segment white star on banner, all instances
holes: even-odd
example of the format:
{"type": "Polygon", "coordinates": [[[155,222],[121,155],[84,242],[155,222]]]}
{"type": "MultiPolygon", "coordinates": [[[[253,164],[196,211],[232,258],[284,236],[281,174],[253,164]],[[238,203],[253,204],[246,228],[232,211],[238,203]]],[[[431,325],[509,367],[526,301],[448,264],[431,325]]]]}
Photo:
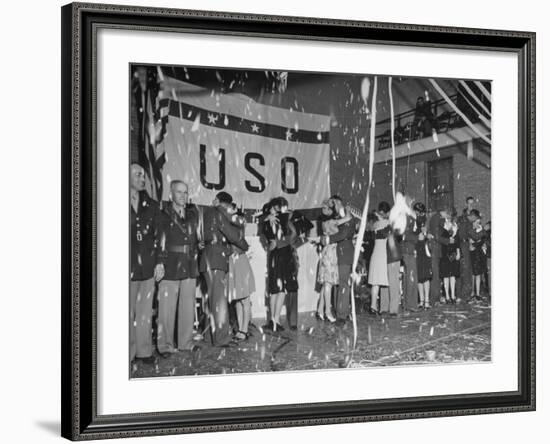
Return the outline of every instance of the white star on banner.
{"type": "Polygon", "coordinates": [[[218,119],[218,116],[214,116],[213,114],[209,113],[207,117],[210,125],[215,125],[218,119]]]}
{"type": "Polygon", "coordinates": [[[251,127],[252,132],[257,133],[259,133],[259,126],[254,123],[251,127]]]}
{"type": "Polygon", "coordinates": [[[287,140],[292,140],[292,132],[290,128],[288,130],[287,128],[286,135],[286,140],[289,141],[287,140]]]}

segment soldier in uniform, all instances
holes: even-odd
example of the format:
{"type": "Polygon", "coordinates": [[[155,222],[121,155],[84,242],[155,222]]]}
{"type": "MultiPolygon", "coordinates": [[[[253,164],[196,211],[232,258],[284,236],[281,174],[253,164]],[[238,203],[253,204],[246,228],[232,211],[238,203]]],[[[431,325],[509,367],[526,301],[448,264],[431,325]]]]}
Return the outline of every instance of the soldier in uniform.
{"type": "Polygon", "coordinates": [[[152,306],[154,293],[155,281],[161,279],[161,270],[155,270],[156,255],[155,248],[155,229],[159,213],[159,205],[149,197],[145,189],[145,171],[139,164],[132,164],[130,168],[130,189],[131,251],[130,296],[130,330],[129,334],[130,350],[130,362],[137,358],[149,362],[153,361],[152,330],[152,306]]]}
{"type": "MultiPolygon", "coordinates": [[[[355,219],[351,219],[338,227],[338,233],[328,236],[322,236],[321,241],[323,245],[333,244],[337,244],[337,253],[339,282],[335,300],[335,307],[337,322],[341,325],[347,321],[351,312],[351,293],[350,278],[352,271],[354,248],[353,238],[356,232],[357,227],[357,223],[355,219]]],[[[335,195],[331,197],[334,204],[334,209],[340,218],[345,212],[345,208],[342,200],[339,196],[335,195]]]]}
{"type": "Polygon", "coordinates": [[[226,281],[226,276],[229,266],[229,258],[231,254],[231,243],[244,251],[248,251],[248,245],[240,228],[231,222],[231,215],[228,211],[232,202],[232,196],[225,192],[219,192],[213,202],[213,206],[205,209],[203,217],[203,231],[204,249],[201,254],[200,261],[200,271],[204,276],[207,288],[208,300],[211,317],[211,329],[213,346],[228,346],[231,341],[231,335],[229,329],[228,305],[225,291],[226,281]]]}
{"type": "Polygon", "coordinates": [[[176,351],[175,340],[175,330],[177,318],[177,347],[180,351],[197,349],[192,340],[195,302],[196,280],[198,276],[198,239],[197,235],[198,219],[198,213],[195,207],[188,205],[188,187],[183,181],[173,180],[170,185],[170,201],[165,206],[159,219],[158,234],[158,250],[157,265],[158,273],[164,276],[159,284],[158,295],[158,322],[157,345],[158,350],[164,358],[176,351]]]}

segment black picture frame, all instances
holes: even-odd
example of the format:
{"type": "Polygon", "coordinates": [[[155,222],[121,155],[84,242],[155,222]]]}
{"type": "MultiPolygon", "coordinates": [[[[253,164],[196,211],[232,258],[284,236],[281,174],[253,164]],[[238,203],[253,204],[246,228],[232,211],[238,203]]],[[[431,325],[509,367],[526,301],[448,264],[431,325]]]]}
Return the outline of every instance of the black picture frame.
{"type": "Polygon", "coordinates": [[[295,17],[274,16],[93,4],[73,3],[62,7],[62,79],[62,371],[62,436],[72,440],[111,438],[292,426],[524,411],[535,410],[535,33],[525,32],[295,17]],[[96,357],[96,182],[98,174],[96,160],[96,116],[95,49],[96,31],[101,27],[248,36],[399,45],[515,52],[519,60],[519,124],[518,157],[519,161],[518,206],[519,225],[518,312],[518,391],[509,392],[389,399],[381,401],[349,401],[306,404],[101,416],[97,414],[96,357]]]}

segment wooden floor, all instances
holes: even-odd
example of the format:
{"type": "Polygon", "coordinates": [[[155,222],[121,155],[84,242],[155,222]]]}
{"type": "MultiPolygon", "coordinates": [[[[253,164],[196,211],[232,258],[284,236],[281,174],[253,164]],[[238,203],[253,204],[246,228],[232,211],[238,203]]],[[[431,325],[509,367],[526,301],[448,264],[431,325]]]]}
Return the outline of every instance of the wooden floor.
{"type": "Polygon", "coordinates": [[[395,317],[387,315],[377,316],[370,315],[359,300],[357,306],[358,341],[353,349],[353,329],[351,321],[340,326],[317,320],[314,313],[300,313],[298,331],[290,331],[283,320],[285,331],[281,332],[262,331],[261,326],[266,321],[258,319],[253,321],[254,326],[250,330],[253,336],[233,348],[222,349],[213,347],[204,340],[195,342],[202,348],[196,352],[179,352],[166,358],[156,355],[155,362],[148,364],[138,361],[132,365],[132,378],[161,377],[180,375],[196,375],[287,371],[396,365],[416,365],[491,361],[491,309],[490,304],[486,299],[473,304],[461,303],[454,305],[438,304],[428,311],[404,312],[395,317]]]}

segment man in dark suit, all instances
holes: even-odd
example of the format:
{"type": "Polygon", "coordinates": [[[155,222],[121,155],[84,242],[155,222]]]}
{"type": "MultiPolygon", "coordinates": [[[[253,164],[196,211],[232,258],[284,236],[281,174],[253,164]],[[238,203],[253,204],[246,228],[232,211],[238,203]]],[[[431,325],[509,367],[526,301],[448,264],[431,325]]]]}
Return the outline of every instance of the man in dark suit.
{"type": "Polygon", "coordinates": [[[145,175],[144,170],[139,164],[132,164],[130,168],[130,210],[131,262],[130,285],[130,330],[129,334],[130,356],[130,362],[136,358],[151,362],[153,358],[152,331],[152,308],[155,280],[162,279],[161,270],[155,270],[156,255],[155,234],[159,213],[159,204],[150,198],[145,190],[145,175]]]}
{"type": "MultiPolygon", "coordinates": [[[[322,245],[337,243],[337,256],[338,262],[339,282],[335,300],[335,308],[337,321],[344,322],[348,319],[351,311],[350,277],[352,270],[354,251],[353,237],[356,231],[356,221],[353,217],[351,220],[339,226],[336,234],[322,237],[322,245]]],[[[345,211],[344,205],[342,199],[338,196],[332,196],[331,199],[334,203],[334,208],[338,215],[343,215],[345,211]]]]}
{"type": "Polygon", "coordinates": [[[205,246],[200,258],[200,271],[204,276],[207,288],[208,300],[211,319],[211,329],[213,346],[228,346],[231,341],[229,326],[228,305],[225,290],[226,280],[231,252],[230,244],[235,245],[244,251],[248,251],[248,245],[239,226],[232,224],[230,215],[228,211],[232,202],[232,196],[225,192],[221,192],[216,195],[212,207],[205,208],[203,216],[203,229],[202,238],[205,246]]]}
{"type": "Polygon", "coordinates": [[[170,201],[165,206],[159,219],[158,234],[158,248],[157,267],[164,276],[159,284],[158,293],[158,323],[157,346],[159,353],[165,357],[176,351],[174,336],[177,317],[177,348],[181,351],[192,350],[197,347],[192,342],[195,302],[196,280],[198,276],[198,239],[197,235],[198,219],[198,213],[195,207],[188,205],[188,187],[183,181],[173,180],[170,185],[170,201]]]}

